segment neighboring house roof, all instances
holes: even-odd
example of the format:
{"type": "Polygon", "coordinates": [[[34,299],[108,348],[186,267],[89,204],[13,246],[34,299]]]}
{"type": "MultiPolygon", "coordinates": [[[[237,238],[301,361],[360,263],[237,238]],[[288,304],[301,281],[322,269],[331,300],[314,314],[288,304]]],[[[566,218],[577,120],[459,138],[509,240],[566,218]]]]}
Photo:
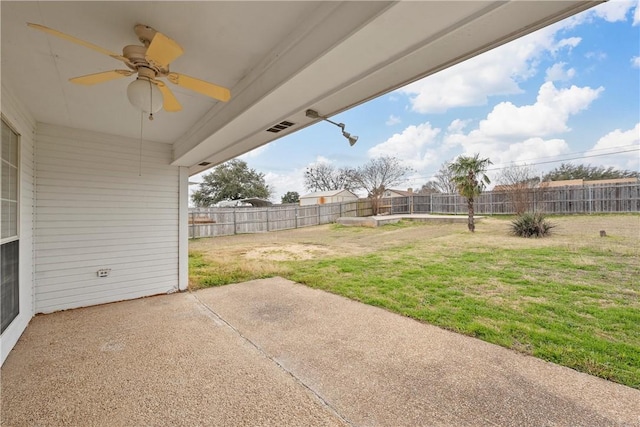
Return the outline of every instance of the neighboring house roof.
{"type": "Polygon", "coordinates": [[[588,180],[579,179],[569,180],[547,181],[540,183],[540,187],[545,188],[549,188],[567,186],[597,185],[602,184],[634,183],[638,182],[638,178],[618,178],[616,179],[588,180]]]}
{"type": "MultiPolygon", "coordinates": [[[[391,189],[387,189],[384,193],[386,197],[387,192],[394,193],[396,198],[397,197],[409,197],[415,195],[415,193],[411,191],[399,190],[391,189]]],[[[390,197],[394,197],[393,193],[390,197]]]]}
{"type": "Polygon", "coordinates": [[[492,191],[496,192],[511,191],[518,191],[522,190],[533,189],[540,184],[531,184],[524,182],[522,183],[497,185],[493,187],[492,191]]]}
{"type": "Polygon", "coordinates": [[[633,178],[622,178],[612,179],[594,180],[590,180],[584,181],[584,185],[605,184],[629,183],[639,183],[639,178],[635,178],[631,177],[633,178]]]}
{"type": "Polygon", "coordinates": [[[348,190],[335,190],[329,191],[315,192],[300,196],[300,199],[305,198],[331,197],[344,193],[349,193],[347,194],[354,196],[352,197],[358,198],[358,196],[352,192],[348,190]]]}
{"type": "Polygon", "coordinates": [[[245,198],[247,199],[242,199],[239,201],[250,204],[254,207],[266,207],[271,206],[274,204],[273,203],[269,201],[264,199],[254,198],[245,198]]]}
{"type": "Polygon", "coordinates": [[[576,179],[572,180],[568,180],[550,181],[545,181],[541,183],[540,182],[540,187],[545,188],[549,188],[567,186],[578,186],[583,185],[583,180],[581,179],[576,179]]]}
{"type": "Polygon", "coordinates": [[[247,199],[227,200],[221,201],[215,204],[216,207],[245,207],[249,206],[258,207],[263,207],[272,206],[272,202],[263,199],[255,198],[245,198],[247,199]]]}

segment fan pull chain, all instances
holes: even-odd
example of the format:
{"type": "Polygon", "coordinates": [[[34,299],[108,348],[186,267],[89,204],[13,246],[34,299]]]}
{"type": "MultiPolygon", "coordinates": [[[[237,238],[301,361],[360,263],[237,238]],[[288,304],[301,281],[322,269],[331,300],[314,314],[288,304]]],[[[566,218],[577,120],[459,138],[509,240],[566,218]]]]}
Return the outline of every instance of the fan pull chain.
{"type": "Polygon", "coordinates": [[[152,84],[153,84],[149,78],[148,80],[150,87],[150,107],[149,112],[150,110],[149,119],[149,120],[153,120],[154,119],[153,114],[153,90],[152,84]]]}
{"type": "Polygon", "coordinates": [[[141,177],[142,173],[142,144],[143,126],[143,122],[144,112],[141,111],[140,126],[140,132],[139,153],[139,177],[141,177]]]}

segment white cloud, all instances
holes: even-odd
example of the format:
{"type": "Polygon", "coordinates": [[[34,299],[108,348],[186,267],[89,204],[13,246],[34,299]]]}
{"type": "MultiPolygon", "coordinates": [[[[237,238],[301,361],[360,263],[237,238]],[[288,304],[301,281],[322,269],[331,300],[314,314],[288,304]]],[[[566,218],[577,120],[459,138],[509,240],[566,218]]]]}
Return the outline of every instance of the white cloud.
{"type": "Polygon", "coordinates": [[[480,153],[481,157],[489,157],[495,165],[506,165],[512,162],[529,163],[541,157],[550,157],[562,155],[571,151],[565,139],[555,138],[551,136],[569,131],[567,122],[570,117],[587,108],[599,95],[603,88],[594,89],[587,87],[574,87],[559,89],[551,82],[546,82],[541,86],[535,104],[518,106],[508,102],[497,104],[487,116],[479,122],[478,126],[467,133],[463,133],[458,126],[450,126],[447,133],[443,138],[444,145],[465,155],[480,153]]]}
{"type": "Polygon", "coordinates": [[[388,119],[385,123],[388,126],[390,126],[401,123],[401,121],[402,121],[400,117],[394,115],[390,115],[388,119]]]}
{"type": "Polygon", "coordinates": [[[631,59],[632,65],[632,66],[636,68],[640,68],[640,56],[636,56],[631,59]]]}
{"type": "Polygon", "coordinates": [[[593,100],[595,100],[604,89],[601,87],[596,89],[572,86],[567,89],[557,89],[552,82],[546,82],[540,88],[537,99],[535,104],[518,107],[508,101],[497,104],[484,120],[480,122],[478,131],[484,136],[495,137],[514,137],[543,136],[562,132],[566,132],[570,130],[566,123],[569,116],[587,108],[593,100]]]}
{"type": "MultiPolygon", "coordinates": [[[[630,10],[635,7],[633,18],[634,25],[640,24],[640,8],[638,1],[618,1],[614,0],[596,6],[583,13],[549,26],[533,33],[413,83],[396,92],[408,95],[412,110],[421,113],[442,113],[454,107],[487,105],[489,97],[518,94],[523,92],[519,84],[538,73],[537,66],[544,55],[555,55],[561,50],[570,50],[582,42],[580,37],[559,38],[560,32],[578,25],[600,19],[610,22],[626,21],[630,10]]],[[[560,81],[573,77],[576,71],[570,68],[566,70],[557,65],[547,70],[547,80],[560,81]]],[[[605,54],[599,52],[587,54],[602,60],[605,54]]]]}
{"type": "MultiPolygon", "coordinates": [[[[566,141],[562,139],[550,139],[546,140],[538,137],[529,138],[521,142],[509,144],[506,148],[498,145],[496,150],[492,151],[483,150],[483,155],[489,157],[496,166],[503,167],[514,162],[517,164],[527,164],[534,163],[536,159],[540,159],[541,157],[550,158],[563,155],[570,152],[570,148],[566,141]]],[[[466,154],[472,154],[470,151],[466,154]]]]}
{"type": "Polygon", "coordinates": [[[593,8],[593,13],[596,17],[601,18],[608,22],[613,22],[626,21],[629,10],[636,6],[636,16],[637,14],[637,3],[633,1],[627,1],[621,0],[619,1],[613,0],[601,4],[593,8]]]}
{"type": "Polygon", "coordinates": [[[545,54],[554,54],[563,49],[570,49],[578,45],[582,40],[577,37],[557,39],[556,34],[563,26],[556,24],[533,33],[468,60],[402,88],[397,92],[409,95],[412,110],[422,113],[444,112],[455,107],[487,105],[489,96],[518,94],[523,92],[518,83],[527,80],[536,74],[539,62],[545,54]]]}
{"type": "Polygon", "coordinates": [[[374,146],[368,150],[368,155],[372,158],[383,156],[392,156],[396,157],[415,169],[419,170],[432,163],[434,151],[433,147],[437,141],[437,137],[441,130],[437,128],[433,128],[429,122],[427,122],[416,126],[412,125],[404,129],[403,133],[396,133],[384,142],[374,146]]]}
{"type": "Polygon", "coordinates": [[[308,165],[308,167],[316,165],[321,163],[330,164],[334,162],[330,159],[321,155],[316,156],[316,160],[308,165]]]}
{"type": "Polygon", "coordinates": [[[600,51],[592,51],[586,53],[585,56],[588,59],[593,59],[597,61],[602,61],[606,59],[608,55],[604,52],[600,51]]]}
{"type": "Polygon", "coordinates": [[[593,148],[593,150],[610,149],[614,148],[617,149],[620,147],[634,144],[636,145],[640,144],[640,122],[633,128],[626,131],[622,131],[618,129],[610,132],[598,140],[596,144],[593,148]]]}
{"type": "Polygon", "coordinates": [[[455,134],[462,133],[462,132],[467,125],[468,125],[470,121],[468,120],[454,119],[449,125],[447,129],[447,133],[451,134],[455,134]]]}
{"type": "Polygon", "coordinates": [[[265,181],[267,185],[269,185],[273,192],[270,200],[275,203],[280,203],[282,196],[288,192],[293,191],[298,192],[301,196],[307,193],[304,187],[304,172],[305,168],[301,169],[296,169],[282,173],[269,172],[265,173],[265,181]]]}
{"type": "Polygon", "coordinates": [[[255,158],[259,156],[265,152],[268,149],[269,145],[265,144],[244,154],[240,156],[237,157],[240,159],[245,160],[255,158]]]}
{"type": "Polygon", "coordinates": [[[620,0],[610,0],[589,9],[586,12],[575,15],[559,22],[565,28],[572,28],[580,24],[593,22],[596,19],[602,19],[608,22],[615,22],[626,21],[628,12],[635,7],[635,12],[633,20],[635,26],[640,19],[638,8],[638,1],[620,0]]]}
{"type": "Polygon", "coordinates": [[[569,48],[569,50],[579,45],[579,43],[583,40],[579,37],[572,37],[568,38],[559,40],[557,44],[550,49],[551,53],[555,53],[562,48],[569,48]]]}
{"type": "Polygon", "coordinates": [[[567,81],[573,78],[576,72],[574,68],[565,69],[566,63],[564,62],[560,62],[553,65],[546,70],[546,74],[545,81],[567,81]]]}
{"type": "Polygon", "coordinates": [[[612,166],[616,168],[640,171],[640,140],[640,122],[633,128],[625,131],[618,129],[612,131],[600,138],[591,150],[584,155],[588,156],[593,155],[598,155],[598,157],[594,157],[586,160],[590,163],[607,167],[612,166]],[[606,153],[614,153],[618,151],[626,151],[623,153],[601,156],[606,153]],[[635,151],[627,151],[628,150],[634,150],[635,147],[635,151]]]}

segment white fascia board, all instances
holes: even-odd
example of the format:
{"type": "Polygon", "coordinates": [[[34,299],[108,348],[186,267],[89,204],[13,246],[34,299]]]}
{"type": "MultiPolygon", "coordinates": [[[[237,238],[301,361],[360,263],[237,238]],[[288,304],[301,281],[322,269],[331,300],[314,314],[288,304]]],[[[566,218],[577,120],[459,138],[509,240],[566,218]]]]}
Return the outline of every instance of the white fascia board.
{"type": "Polygon", "coordinates": [[[363,2],[345,1],[347,2],[322,2],[313,15],[306,21],[300,24],[297,31],[289,36],[283,43],[267,55],[264,60],[232,89],[232,99],[226,103],[218,103],[181,138],[174,143],[174,165],[183,166],[191,166],[200,162],[213,151],[220,149],[220,141],[234,142],[226,139],[230,133],[236,139],[249,129],[246,123],[251,123],[250,129],[266,129],[271,125],[272,117],[288,113],[288,109],[281,106],[274,108],[271,104],[271,112],[266,116],[252,118],[252,122],[247,122],[248,113],[257,105],[270,104],[274,94],[286,89],[291,78],[341,43],[392,3],[383,1],[363,2]]]}
{"type": "Polygon", "coordinates": [[[332,115],[443,69],[596,5],[601,1],[517,2],[479,2],[400,2],[387,7],[365,25],[294,75],[285,83],[265,95],[200,142],[190,144],[190,149],[175,152],[174,163],[190,167],[190,174],[195,174],[211,166],[197,166],[204,160],[216,165],[319,121],[305,117],[304,111],[310,107],[325,115],[332,115]],[[283,119],[297,124],[288,130],[273,134],[265,130],[283,119]]]}

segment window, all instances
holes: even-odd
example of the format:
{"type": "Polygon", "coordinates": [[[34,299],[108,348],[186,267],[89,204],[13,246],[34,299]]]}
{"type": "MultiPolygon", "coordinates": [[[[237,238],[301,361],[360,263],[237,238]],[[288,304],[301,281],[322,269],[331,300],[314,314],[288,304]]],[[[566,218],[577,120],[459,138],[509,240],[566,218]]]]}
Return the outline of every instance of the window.
{"type": "Polygon", "coordinates": [[[0,271],[1,275],[0,282],[0,294],[1,298],[0,315],[1,324],[0,333],[2,333],[19,314],[19,222],[18,218],[19,212],[19,170],[18,166],[19,158],[19,148],[18,135],[2,119],[1,140],[1,152],[0,171],[1,175],[0,208],[0,271]]]}

